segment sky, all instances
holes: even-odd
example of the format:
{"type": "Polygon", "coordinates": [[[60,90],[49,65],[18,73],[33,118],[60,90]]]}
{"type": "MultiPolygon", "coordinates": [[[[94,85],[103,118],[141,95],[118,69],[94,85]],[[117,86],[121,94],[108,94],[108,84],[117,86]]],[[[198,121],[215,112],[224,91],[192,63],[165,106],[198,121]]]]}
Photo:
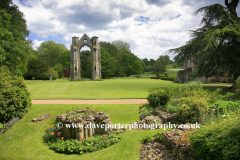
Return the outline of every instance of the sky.
{"type": "MultiPolygon", "coordinates": [[[[200,27],[202,12],[196,16],[192,14],[199,8],[217,3],[224,5],[224,0],[13,0],[13,3],[17,5],[27,21],[27,27],[31,34],[27,38],[33,40],[33,48],[36,49],[42,42],[51,40],[52,41],[63,44],[69,49],[72,42],[72,37],[76,36],[80,38],[86,33],[89,38],[95,36],[99,37],[99,42],[111,42],[118,40],[129,43],[131,52],[138,56],[140,58],[156,59],[162,55],[169,55],[172,60],[175,55],[166,53],[167,50],[179,47],[185,44],[190,38],[187,31],[200,27]]],[[[85,46],[80,50],[89,50],[89,48],[85,46]]],[[[240,15],[240,9],[238,5],[237,10],[238,15],[240,15]]]]}

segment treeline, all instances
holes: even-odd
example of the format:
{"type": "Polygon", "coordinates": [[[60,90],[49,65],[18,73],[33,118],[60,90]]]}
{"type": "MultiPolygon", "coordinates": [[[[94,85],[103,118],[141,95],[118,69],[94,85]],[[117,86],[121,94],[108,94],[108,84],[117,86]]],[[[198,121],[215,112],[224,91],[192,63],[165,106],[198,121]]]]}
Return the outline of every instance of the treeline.
{"type": "MultiPolygon", "coordinates": [[[[113,41],[112,43],[106,42],[100,42],[101,65],[101,69],[102,75],[103,78],[112,77],[124,77],[132,75],[138,75],[142,73],[143,71],[143,67],[141,59],[139,58],[130,51],[130,45],[127,43],[120,41],[113,41]]],[[[80,53],[81,71],[81,76],[84,77],[91,77],[91,51],[83,51],[80,53]]]]}
{"type": "Polygon", "coordinates": [[[144,61],[143,69],[144,67],[144,72],[148,72],[159,73],[163,74],[166,70],[166,65],[169,64],[173,64],[173,68],[176,68],[177,66],[171,59],[170,61],[170,57],[167,55],[163,55],[159,56],[157,60],[152,59],[148,60],[147,58],[142,59],[143,63],[144,61]]]}

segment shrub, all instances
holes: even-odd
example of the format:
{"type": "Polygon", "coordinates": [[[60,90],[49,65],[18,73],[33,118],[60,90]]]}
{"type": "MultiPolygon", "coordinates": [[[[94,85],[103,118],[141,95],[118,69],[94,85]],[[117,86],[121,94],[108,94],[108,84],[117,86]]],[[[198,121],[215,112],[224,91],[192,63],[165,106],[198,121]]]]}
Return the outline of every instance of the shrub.
{"type": "Polygon", "coordinates": [[[56,71],[52,68],[51,67],[48,71],[48,72],[45,73],[46,77],[47,75],[49,80],[50,76],[50,72],[52,75],[52,80],[55,80],[59,78],[57,71],[56,71]]]}
{"type": "Polygon", "coordinates": [[[0,87],[0,122],[6,122],[10,119],[15,116],[20,117],[22,116],[21,112],[23,112],[28,111],[31,107],[31,101],[30,94],[27,89],[27,87],[25,83],[23,78],[21,77],[11,75],[10,71],[8,70],[6,66],[2,66],[1,68],[0,66],[0,82],[1,80],[0,87]]]}
{"type": "Polygon", "coordinates": [[[190,97],[182,97],[178,106],[178,111],[176,116],[178,120],[179,120],[185,123],[186,122],[196,122],[200,121],[201,116],[199,111],[201,110],[204,114],[205,113],[209,111],[209,106],[208,104],[210,100],[209,98],[203,97],[192,96],[190,97]]]}
{"type": "Polygon", "coordinates": [[[161,80],[165,80],[174,81],[175,77],[173,76],[171,77],[161,77],[161,80]]]}
{"type": "Polygon", "coordinates": [[[156,76],[159,80],[160,74],[161,73],[158,73],[157,72],[156,76]]]}
{"type": "MultiPolygon", "coordinates": [[[[221,160],[240,159],[240,153],[239,155],[240,147],[240,120],[235,118],[232,119],[229,119],[225,121],[222,121],[216,124],[214,121],[213,124],[212,124],[204,126],[194,132],[190,135],[190,141],[193,151],[200,157],[198,158],[209,160],[216,159],[221,160]]],[[[239,112],[237,116],[240,116],[239,112]]]]}
{"type": "MultiPolygon", "coordinates": [[[[55,152],[67,153],[86,154],[84,153],[96,151],[101,149],[106,148],[119,142],[122,136],[122,134],[121,132],[117,132],[116,134],[105,135],[101,136],[94,136],[93,138],[89,138],[82,141],[74,140],[73,139],[69,140],[64,140],[64,136],[60,139],[56,140],[56,142],[54,143],[49,143],[50,147],[50,149],[57,151],[55,152]]],[[[53,138],[53,135],[52,136],[53,138]]]]}
{"type": "Polygon", "coordinates": [[[148,103],[144,104],[143,104],[139,106],[139,109],[140,119],[144,119],[145,117],[150,116],[152,115],[153,107],[148,103]]]}
{"type": "Polygon", "coordinates": [[[149,133],[143,140],[143,141],[141,142],[146,143],[152,142],[153,138],[152,135],[151,137],[149,133]]]}
{"type": "Polygon", "coordinates": [[[59,63],[55,64],[56,65],[52,68],[56,71],[57,71],[57,72],[59,76],[59,77],[63,77],[64,76],[63,69],[63,65],[59,63]]]}
{"type": "Polygon", "coordinates": [[[157,133],[154,137],[156,138],[154,139],[158,142],[161,142],[162,140],[162,134],[164,133],[157,133]]]}
{"type": "Polygon", "coordinates": [[[159,79],[159,77],[151,77],[151,79],[159,79]]]}
{"type": "Polygon", "coordinates": [[[173,63],[172,68],[176,68],[178,67],[174,64],[173,63]]]}
{"type": "Polygon", "coordinates": [[[168,100],[169,100],[169,96],[166,91],[166,90],[161,89],[159,90],[158,90],[151,92],[147,98],[147,99],[153,108],[157,107],[158,106],[167,104],[168,100]]]}
{"type": "Polygon", "coordinates": [[[45,80],[49,79],[49,75],[45,74],[48,72],[48,67],[45,61],[44,60],[40,60],[32,58],[28,61],[27,72],[28,73],[24,74],[24,78],[28,80],[33,80],[31,79],[38,80],[45,80]]]}
{"type": "Polygon", "coordinates": [[[221,83],[227,83],[226,80],[222,80],[221,83]]]}
{"type": "Polygon", "coordinates": [[[64,68],[63,71],[65,77],[70,77],[70,69],[68,68],[64,68]]]}
{"type": "Polygon", "coordinates": [[[166,72],[164,73],[165,77],[168,77],[168,74],[166,72]]]}

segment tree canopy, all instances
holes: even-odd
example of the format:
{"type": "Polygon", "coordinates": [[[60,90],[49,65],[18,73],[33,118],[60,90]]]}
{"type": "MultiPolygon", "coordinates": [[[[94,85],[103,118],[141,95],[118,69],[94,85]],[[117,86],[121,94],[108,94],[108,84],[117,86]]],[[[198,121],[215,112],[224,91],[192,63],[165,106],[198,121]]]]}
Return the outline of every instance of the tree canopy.
{"type": "Polygon", "coordinates": [[[203,76],[207,77],[214,76],[224,76],[226,73],[229,76],[234,76],[235,81],[240,74],[240,51],[239,53],[240,48],[239,44],[240,40],[240,19],[234,14],[230,14],[234,12],[232,11],[228,12],[229,9],[219,4],[214,4],[209,6],[203,7],[197,10],[193,15],[196,15],[201,12],[204,12],[201,22],[201,27],[194,30],[190,30],[189,32],[192,38],[183,46],[167,51],[170,52],[177,53],[178,58],[182,58],[190,59],[195,64],[194,75],[195,77],[199,77],[203,76]]]}
{"type": "Polygon", "coordinates": [[[6,65],[12,73],[16,75],[21,76],[27,71],[27,58],[30,53],[29,52],[30,47],[29,49],[28,43],[30,43],[25,38],[29,35],[29,31],[27,29],[26,20],[22,17],[24,17],[23,13],[19,10],[18,6],[13,4],[11,0],[1,0],[0,5],[0,55],[1,65],[6,65]]]}

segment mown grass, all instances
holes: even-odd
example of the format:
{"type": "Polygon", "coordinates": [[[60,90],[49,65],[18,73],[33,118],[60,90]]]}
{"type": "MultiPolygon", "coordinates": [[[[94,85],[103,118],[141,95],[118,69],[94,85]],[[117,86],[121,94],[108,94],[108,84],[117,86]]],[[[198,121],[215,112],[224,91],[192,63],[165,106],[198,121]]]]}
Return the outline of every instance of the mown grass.
{"type": "Polygon", "coordinates": [[[121,141],[115,145],[105,149],[95,152],[84,155],[79,155],[75,154],[71,155],[57,153],[50,149],[43,141],[42,137],[45,130],[49,128],[47,127],[54,124],[54,121],[57,115],[76,107],[81,108],[89,107],[91,109],[97,109],[104,112],[109,115],[113,124],[115,123],[128,124],[131,122],[138,120],[138,105],[33,105],[31,110],[25,115],[23,119],[16,124],[4,134],[0,136],[0,159],[12,159],[66,159],[66,160],[70,159],[91,160],[89,159],[103,160],[107,159],[124,160],[124,159],[135,160],[139,159],[142,139],[146,137],[149,133],[152,136],[159,132],[163,132],[163,129],[157,130],[145,130],[147,131],[132,130],[125,132],[121,141]],[[48,119],[42,122],[34,123],[31,122],[31,119],[38,116],[44,113],[51,114],[51,118],[48,119]]]}
{"type": "Polygon", "coordinates": [[[169,85],[173,84],[173,82],[146,78],[118,78],[114,79],[104,79],[104,81],[70,81],[66,79],[58,79],[53,81],[43,80],[37,80],[27,81],[27,86],[32,95],[32,99],[115,99],[138,98],[146,98],[151,91],[159,89],[169,85]]]}

